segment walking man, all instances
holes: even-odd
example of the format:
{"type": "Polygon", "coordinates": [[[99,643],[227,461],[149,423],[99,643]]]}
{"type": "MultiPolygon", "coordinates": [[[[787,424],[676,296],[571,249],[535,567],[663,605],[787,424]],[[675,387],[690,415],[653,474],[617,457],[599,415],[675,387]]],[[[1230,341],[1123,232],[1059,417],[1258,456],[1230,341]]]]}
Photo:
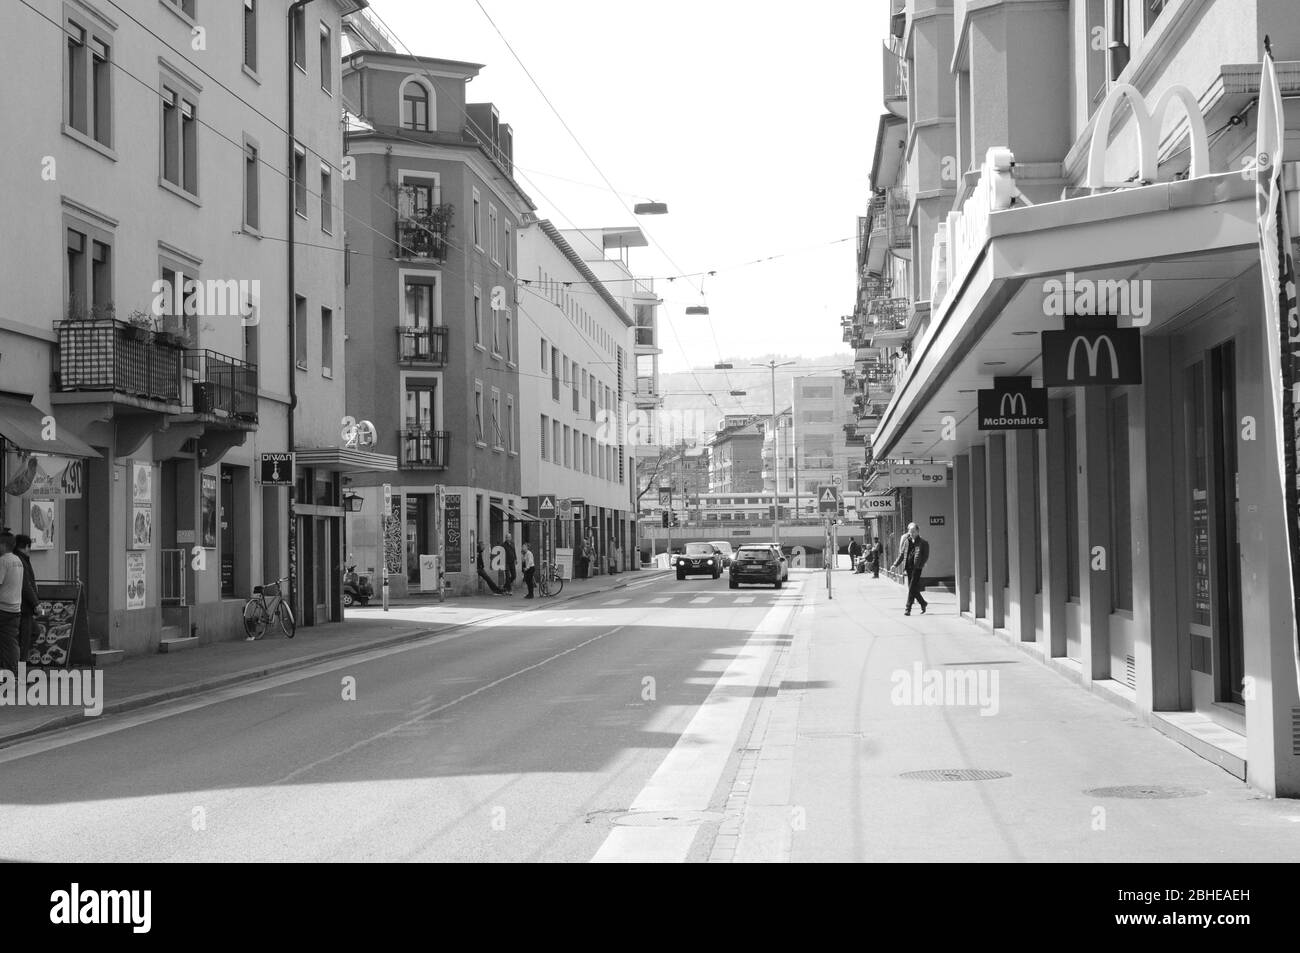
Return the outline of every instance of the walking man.
{"type": "Polygon", "coordinates": [[[25,661],[34,641],[36,630],[36,612],[39,605],[39,596],[34,572],[28,551],[32,543],[31,537],[19,533],[15,538],[15,554],[23,564],[24,572],[19,631],[19,661],[25,661]]]}
{"type": "Polygon", "coordinates": [[[908,591],[905,615],[910,615],[914,600],[920,604],[922,614],[926,613],[928,605],[921,593],[921,584],[922,572],[929,555],[929,543],[919,535],[917,523],[909,523],[907,533],[902,537],[898,556],[891,568],[897,568],[901,563],[906,574],[908,585],[908,591]]]}
{"type": "Polygon", "coordinates": [[[21,617],[24,570],[21,560],[14,553],[16,541],[14,535],[6,531],[0,534],[0,669],[6,669],[16,675],[19,658],[19,634],[21,617]]]}
{"type": "Polygon", "coordinates": [[[858,563],[863,553],[862,547],[856,537],[852,537],[848,549],[848,554],[850,558],[850,568],[856,573],[863,572],[863,567],[858,563]]]}
{"type": "Polygon", "coordinates": [[[526,599],[534,599],[535,575],[536,568],[534,556],[528,544],[525,541],[522,545],[522,564],[523,576],[527,589],[526,599]]]}
{"type": "Polygon", "coordinates": [[[516,577],[517,554],[511,537],[507,535],[503,542],[506,563],[505,576],[505,592],[509,595],[513,595],[513,583],[516,577]]]}

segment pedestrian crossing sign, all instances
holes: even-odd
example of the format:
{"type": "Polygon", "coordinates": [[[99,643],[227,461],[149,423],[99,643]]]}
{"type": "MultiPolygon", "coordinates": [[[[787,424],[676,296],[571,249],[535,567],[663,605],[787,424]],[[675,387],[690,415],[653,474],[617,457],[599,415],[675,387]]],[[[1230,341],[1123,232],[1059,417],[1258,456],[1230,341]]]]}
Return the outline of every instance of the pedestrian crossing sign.
{"type": "Polygon", "coordinates": [[[818,508],[819,513],[829,513],[834,514],[838,512],[839,506],[839,488],[833,485],[820,485],[818,492],[818,499],[819,503],[818,508]]]}

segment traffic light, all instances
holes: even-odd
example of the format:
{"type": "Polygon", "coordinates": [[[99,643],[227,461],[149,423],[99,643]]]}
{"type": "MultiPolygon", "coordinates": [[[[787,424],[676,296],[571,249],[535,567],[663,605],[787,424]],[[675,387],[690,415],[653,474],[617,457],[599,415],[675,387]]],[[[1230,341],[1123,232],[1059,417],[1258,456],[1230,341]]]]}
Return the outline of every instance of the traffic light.
{"type": "Polygon", "coordinates": [[[667,529],[670,525],[670,519],[669,514],[666,510],[662,515],[662,527],[667,529]]]}
{"type": "Polygon", "coordinates": [[[671,515],[671,522],[672,526],[676,527],[681,525],[680,514],[674,511],[671,515]]]}

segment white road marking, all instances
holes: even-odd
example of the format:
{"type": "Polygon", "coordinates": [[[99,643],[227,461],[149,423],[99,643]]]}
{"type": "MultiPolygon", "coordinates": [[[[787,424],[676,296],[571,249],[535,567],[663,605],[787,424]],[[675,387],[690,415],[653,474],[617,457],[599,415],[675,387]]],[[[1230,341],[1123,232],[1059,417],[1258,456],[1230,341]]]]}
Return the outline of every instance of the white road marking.
{"type": "Polygon", "coordinates": [[[655,597],[648,601],[652,604],[665,604],[671,601],[671,597],[655,597]]]}
{"type": "Polygon", "coordinates": [[[755,596],[738,596],[734,599],[736,604],[749,604],[755,602],[755,596]]]}
{"type": "Polygon", "coordinates": [[[615,606],[624,604],[630,601],[628,598],[618,598],[614,599],[608,600],[601,604],[607,606],[615,606]]]}
{"type": "MultiPolygon", "coordinates": [[[[782,606],[770,608],[746,644],[721,675],[703,704],[699,707],[681,737],[629,808],[630,812],[678,812],[707,810],[738,739],[758,684],[773,652],[771,636],[785,632],[795,608],[782,606]]],[[[687,858],[699,825],[649,827],[615,826],[591,862],[682,862],[687,858]]]]}
{"type": "Polygon", "coordinates": [[[691,600],[691,605],[699,605],[708,604],[713,601],[714,597],[710,596],[701,596],[703,597],[698,597],[691,600]]]}

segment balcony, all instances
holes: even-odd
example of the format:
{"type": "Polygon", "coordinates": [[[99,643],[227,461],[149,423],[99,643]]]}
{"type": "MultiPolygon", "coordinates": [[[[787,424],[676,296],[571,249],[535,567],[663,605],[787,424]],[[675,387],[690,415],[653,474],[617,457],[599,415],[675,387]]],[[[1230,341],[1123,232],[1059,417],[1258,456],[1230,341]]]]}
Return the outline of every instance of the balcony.
{"type": "Polygon", "coordinates": [[[443,367],[447,365],[448,347],[448,328],[444,326],[422,327],[397,327],[399,347],[399,362],[406,364],[419,364],[443,367]]]}
{"type": "Polygon", "coordinates": [[[416,259],[443,262],[447,258],[451,225],[454,217],[454,205],[440,203],[440,190],[411,186],[402,186],[398,191],[398,211],[395,239],[398,259],[416,259]]]}
{"type": "Polygon", "coordinates": [[[437,470],[446,468],[450,439],[450,432],[409,427],[399,432],[399,444],[398,467],[403,470],[437,470]]]}
{"type": "Polygon", "coordinates": [[[885,107],[894,115],[900,118],[907,118],[908,107],[907,102],[909,93],[908,70],[908,63],[897,48],[886,44],[883,51],[883,90],[885,107]]]}
{"type": "Polygon", "coordinates": [[[258,366],[209,350],[185,350],[184,363],[186,378],[192,378],[192,408],[195,414],[208,414],[228,419],[237,424],[257,425],[258,419],[258,366]]]}
{"type": "Polygon", "coordinates": [[[911,301],[907,298],[884,298],[873,301],[869,318],[869,334],[871,346],[875,347],[897,345],[907,340],[912,310],[911,301]]]}
{"type": "Polygon", "coordinates": [[[885,194],[872,197],[869,209],[870,225],[864,267],[869,274],[880,275],[886,271],[888,253],[903,259],[911,259],[911,236],[908,221],[910,210],[910,195],[906,188],[896,187],[884,190],[885,194]]]}
{"type": "Polygon", "coordinates": [[[636,335],[635,338],[635,344],[639,347],[648,347],[653,348],[657,346],[656,341],[656,329],[652,326],[639,326],[635,328],[636,335]]]}
{"type": "Polygon", "coordinates": [[[54,388],[55,393],[102,392],[136,400],[171,405],[177,413],[188,396],[183,389],[184,347],[171,338],[112,318],[94,318],[83,320],[68,320],[57,323],[58,347],[54,356],[54,388]]]}

